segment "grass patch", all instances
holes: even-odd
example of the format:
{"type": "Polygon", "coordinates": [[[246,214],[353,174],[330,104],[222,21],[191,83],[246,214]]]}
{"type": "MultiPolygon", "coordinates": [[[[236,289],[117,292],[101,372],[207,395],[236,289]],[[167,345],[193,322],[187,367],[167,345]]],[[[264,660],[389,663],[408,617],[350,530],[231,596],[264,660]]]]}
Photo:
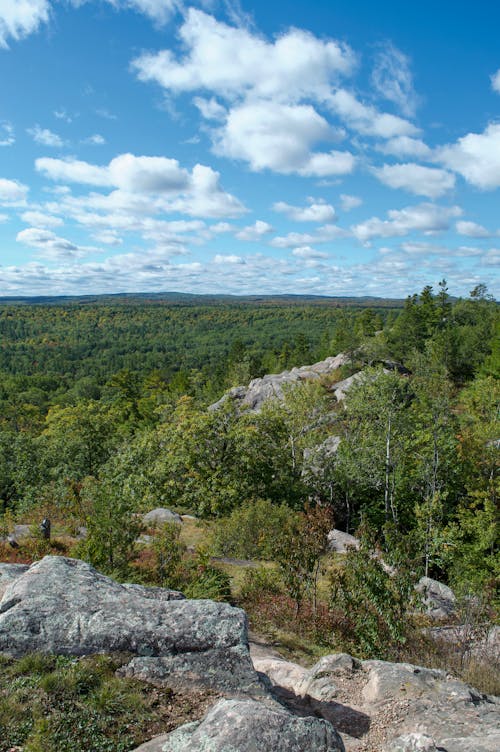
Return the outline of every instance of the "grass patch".
{"type": "Polygon", "coordinates": [[[0,752],[8,752],[13,748],[22,748],[24,752],[126,752],[160,733],[172,730],[183,723],[199,718],[216,699],[216,693],[209,691],[192,691],[184,693],[155,687],[135,681],[115,677],[115,669],[125,661],[125,656],[92,656],[79,659],[33,654],[17,660],[4,658],[0,663],[0,752]]]}

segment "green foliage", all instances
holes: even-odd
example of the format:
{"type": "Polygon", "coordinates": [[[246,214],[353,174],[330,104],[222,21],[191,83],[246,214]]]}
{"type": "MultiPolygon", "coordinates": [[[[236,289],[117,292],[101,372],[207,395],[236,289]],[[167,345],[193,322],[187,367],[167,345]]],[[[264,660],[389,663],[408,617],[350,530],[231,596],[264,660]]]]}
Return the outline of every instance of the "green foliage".
{"type": "Polygon", "coordinates": [[[231,599],[231,591],[230,578],[228,574],[210,563],[210,556],[207,551],[202,550],[198,550],[197,554],[188,564],[184,576],[184,580],[182,584],[182,590],[188,598],[207,598],[218,601],[226,601],[231,599]]]}
{"type": "Polygon", "coordinates": [[[183,557],[185,551],[185,547],[180,540],[181,526],[177,523],[165,523],[156,534],[153,540],[152,546],[155,558],[155,579],[158,585],[173,589],[180,587],[182,580],[182,574],[181,570],[183,557]]]}
{"type": "Polygon", "coordinates": [[[214,526],[212,542],[215,555],[236,557],[246,559],[271,559],[276,541],[286,526],[292,511],[284,505],[278,506],[268,500],[258,499],[234,509],[228,517],[219,519],[214,526]]]}
{"type": "Polygon", "coordinates": [[[448,565],[451,585],[458,590],[463,590],[476,594],[495,589],[500,582],[500,522],[498,506],[495,501],[498,497],[500,489],[498,483],[494,494],[490,491],[475,491],[461,503],[446,530],[446,540],[443,550],[443,555],[448,565]]]}
{"type": "Polygon", "coordinates": [[[315,611],[317,598],[317,584],[320,568],[321,558],[328,548],[328,532],[333,528],[333,520],[331,510],[325,507],[307,505],[304,512],[289,517],[280,535],[275,541],[274,550],[274,558],[278,565],[288,593],[295,602],[298,612],[304,599],[309,596],[315,611]]]}
{"type": "Polygon", "coordinates": [[[95,656],[79,660],[62,657],[34,655],[25,657],[17,661],[4,661],[0,667],[0,752],[7,752],[13,748],[21,748],[27,752],[126,752],[152,736],[155,731],[148,732],[148,726],[154,727],[161,719],[161,705],[169,702],[170,690],[154,690],[154,697],[149,686],[114,677],[117,664],[110,657],[95,656]]]}
{"type": "Polygon", "coordinates": [[[350,549],[340,566],[332,573],[330,607],[337,614],[336,625],[343,649],[361,657],[393,660],[399,657],[401,648],[405,644],[409,627],[408,612],[413,592],[413,583],[411,577],[401,568],[392,575],[386,572],[380,559],[373,549],[369,540],[362,534],[360,550],[350,549]]]}
{"type": "Polygon", "coordinates": [[[142,529],[142,524],[135,515],[135,508],[133,503],[111,479],[99,481],[88,477],[83,484],[81,495],[89,511],[86,519],[87,537],[79,546],[77,554],[105,573],[121,578],[126,577],[129,571],[129,564],[135,553],[135,542],[142,529]]]}

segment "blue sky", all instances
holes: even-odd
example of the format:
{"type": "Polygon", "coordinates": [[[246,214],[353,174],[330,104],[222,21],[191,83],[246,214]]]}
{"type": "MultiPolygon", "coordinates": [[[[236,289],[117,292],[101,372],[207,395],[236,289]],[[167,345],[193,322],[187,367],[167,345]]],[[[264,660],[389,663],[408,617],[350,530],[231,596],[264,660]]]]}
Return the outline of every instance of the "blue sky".
{"type": "Polygon", "coordinates": [[[451,294],[466,295],[480,281],[499,297],[500,215],[500,6],[488,0],[403,3],[392,0],[344,0],[251,2],[160,0],[0,0],[0,295],[76,294],[167,290],[201,293],[276,293],[405,296],[446,278],[451,294]]]}

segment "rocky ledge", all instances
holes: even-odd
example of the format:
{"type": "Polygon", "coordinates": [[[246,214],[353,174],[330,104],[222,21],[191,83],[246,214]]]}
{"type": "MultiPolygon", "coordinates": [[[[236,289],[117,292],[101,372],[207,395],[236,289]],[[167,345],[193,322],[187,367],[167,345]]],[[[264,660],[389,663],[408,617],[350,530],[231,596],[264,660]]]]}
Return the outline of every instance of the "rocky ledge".
{"type": "Polygon", "coordinates": [[[264,693],[249,658],[246,615],[242,610],[208,600],[186,600],[181,593],[164,589],[120,584],[99,573],[87,563],[63,557],[48,556],[26,569],[19,567],[11,570],[6,564],[0,572],[0,584],[8,580],[0,605],[0,652],[16,657],[32,652],[80,656],[96,653],[128,652],[133,660],[121,670],[126,675],[169,686],[207,686],[228,693],[264,693]]]}
{"type": "Polygon", "coordinates": [[[323,658],[309,670],[275,657],[254,657],[254,665],[271,683],[274,694],[296,714],[320,717],[330,721],[341,734],[347,752],[470,752],[496,752],[500,747],[500,698],[485,695],[442,671],[425,668],[404,663],[393,663],[375,660],[359,661],[346,654],[334,654],[323,658]]]}
{"type": "Polygon", "coordinates": [[[0,653],[17,657],[34,652],[81,656],[93,653],[118,653],[131,655],[120,673],[161,686],[189,689],[209,687],[224,697],[201,719],[142,745],[136,752],[343,752],[494,752],[500,749],[500,699],[485,695],[441,671],[405,664],[371,660],[362,662],[346,654],[325,655],[311,670],[286,661],[265,646],[249,649],[246,616],[240,609],[206,600],[187,600],[177,591],[116,583],[84,562],[50,555],[30,567],[2,564],[0,570],[0,653]]]}

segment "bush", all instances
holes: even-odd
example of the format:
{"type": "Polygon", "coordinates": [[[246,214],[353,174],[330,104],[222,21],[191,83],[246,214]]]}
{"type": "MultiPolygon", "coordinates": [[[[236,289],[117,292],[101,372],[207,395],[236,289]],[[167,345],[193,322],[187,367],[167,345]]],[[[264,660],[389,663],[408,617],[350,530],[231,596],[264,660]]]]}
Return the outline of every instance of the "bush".
{"type": "Polygon", "coordinates": [[[402,568],[391,574],[385,571],[381,561],[362,537],[360,550],[350,549],[344,558],[343,565],[331,574],[331,584],[330,607],[335,617],[335,631],[342,641],[344,649],[362,658],[373,658],[391,660],[398,659],[411,627],[408,616],[414,592],[413,581],[402,568]]]}
{"type": "Polygon", "coordinates": [[[293,513],[288,507],[275,505],[270,500],[257,499],[233,510],[230,516],[220,520],[214,525],[213,542],[213,547],[215,555],[235,557],[246,559],[272,559],[274,542],[281,533],[287,521],[293,513]]]}

